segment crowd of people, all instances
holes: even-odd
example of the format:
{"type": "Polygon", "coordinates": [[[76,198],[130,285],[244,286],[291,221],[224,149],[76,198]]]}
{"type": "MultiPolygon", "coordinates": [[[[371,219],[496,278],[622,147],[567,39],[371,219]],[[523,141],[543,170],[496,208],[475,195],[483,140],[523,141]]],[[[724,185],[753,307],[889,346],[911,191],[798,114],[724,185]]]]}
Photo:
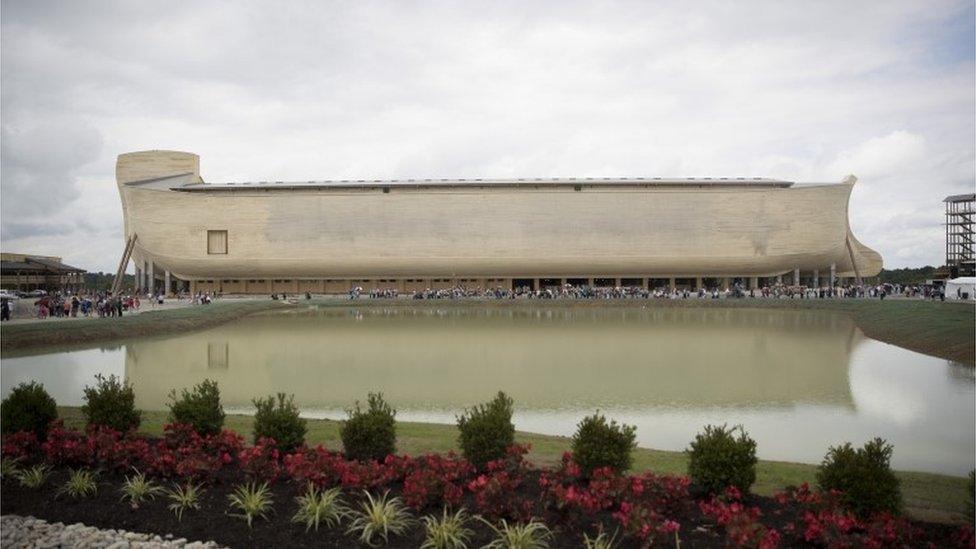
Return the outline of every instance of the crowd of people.
{"type": "MultiPolygon", "coordinates": [[[[138,312],[146,301],[153,308],[164,305],[166,297],[162,292],[137,291],[125,294],[113,295],[107,291],[95,291],[76,293],[68,291],[56,291],[47,294],[28,298],[22,298],[16,301],[28,304],[18,308],[21,316],[40,319],[56,319],[86,317],[110,318],[138,312]]],[[[173,297],[180,302],[189,299],[193,305],[209,304],[217,297],[216,293],[199,292],[191,296],[180,292],[173,297]]],[[[7,321],[13,317],[14,304],[12,299],[5,297],[0,300],[0,320],[7,321]]]]}
{"type": "MultiPolygon", "coordinates": [[[[604,287],[566,284],[537,289],[527,286],[520,286],[513,289],[498,287],[491,288],[456,286],[449,289],[426,289],[407,293],[405,297],[416,300],[460,299],[466,298],[485,299],[718,299],[741,298],[808,299],[871,298],[883,300],[888,297],[919,298],[945,301],[943,288],[926,285],[903,285],[886,283],[873,285],[850,284],[816,287],[797,286],[780,283],[746,290],[741,283],[735,283],[727,288],[715,287],[697,289],[660,287],[651,289],[635,286],[614,286],[604,287]]],[[[56,292],[41,296],[34,301],[31,316],[41,319],[75,317],[120,317],[127,313],[139,311],[144,299],[154,307],[164,303],[164,294],[139,291],[124,295],[113,295],[105,291],[80,293],[56,292]]],[[[349,299],[358,299],[365,296],[374,299],[394,299],[403,295],[395,288],[374,288],[368,291],[359,286],[348,292],[349,299]]],[[[215,292],[177,293],[174,298],[180,302],[187,300],[193,305],[205,305],[211,303],[221,295],[215,292]]],[[[10,299],[2,298],[0,302],[0,320],[11,320],[12,304],[10,299]]],[[[271,294],[272,299],[287,300],[287,294],[271,294]]],[[[304,298],[311,299],[311,294],[306,292],[304,298]]]]}
{"type": "MultiPolygon", "coordinates": [[[[449,289],[427,289],[409,292],[406,297],[417,300],[474,298],[481,299],[687,299],[691,298],[704,299],[753,298],[799,299],[874,298],[882,300],[889,296],[910,297],[923,297],[927,299],[946,299],[940,288],[928,286],[904,286],[885,283],[876,285],[850,284],[817,287],[797,286],[780,283],[746,290],[741,283],[735,283],[726,288],[716,287],[694,289],[662,287],[651,289],[635,286],[622,286],[602,287],[566,284],[537,289],[527,286],[520,286],[513,289],[498,287],[491,288],[456,286],[449,289]]],[[[400,296],[401,292],[394,288],[373,288],[367,292],[360,286],[348,291],[349,299],[358,299],[362,297],[392,299],[400,296]]]]}

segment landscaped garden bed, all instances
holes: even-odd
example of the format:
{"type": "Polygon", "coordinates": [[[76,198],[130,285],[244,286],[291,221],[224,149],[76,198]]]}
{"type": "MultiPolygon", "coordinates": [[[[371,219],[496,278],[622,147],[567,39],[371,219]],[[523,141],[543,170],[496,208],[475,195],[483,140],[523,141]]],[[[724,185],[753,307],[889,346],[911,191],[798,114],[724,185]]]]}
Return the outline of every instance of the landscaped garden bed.
{"type": "MultiPolygon", "coordinates": [[[[42,463],[52,468],[40,488],[28,488],[10,472],[3,477],[2,512],[34,516],[48,520],[208,540],[234,547],[347,546],[357,543],[358,533],[346,533],[352,519],[346,516],[336,526],[307,529],[305,524],[292,522],[299,505],[295,501],[307,491],[309,483],[323,489],[339,485],[347,508],[357,509],[367,493],[399,498],[410,514],[411,523],[403,534],[389,536],[390,547],[420,547],[426,536],[420,518],[429,514],[441,517],[443,507],[464,508],[493,522],[524,523],[534,517],[553,531],[550,547],[580,547],[585,533],[594,539],[602,528],[608,537],[616,533],[617,546],[674,546],[677,539],[686,547],[763,546],[924,546],[931,542],[935,547],[972,546],[971,530],[954,526],[913,522],[887,514],[863,521],[841,510],[835,498],[802,488],[770,498],[738,495],[736,489],[713,499],[692,485],[687,476],[619,475],[608,469],[594,471],[586,481],[568,454],[561,468],[538,470],[523,459],[524,448],[512,446],[505,458],[490,463],[480,472],[460,456],[390,456],[382,462],[357,462],[320,447],[281,453],[268,442],[246,447],[242,437],[226,430],[216,437],[201,437],[186,427],[171,426],[163,439],[129,436],[102,427],[83,434],[54,425],[43,444],[28,434],[8,436],[3,446],[4,460],[16,459],[20,472],[42,463]],[[135,504],[122,500],[124,483],[137,471],[144,472],[156,487],[169,489],[192,481],[200,487],[197,509],[186,509],[178,519],[167,492],[135,504]],[[267,483],[271,510],[248,526],[228,499],[240,485],[267,483]],[[96,470],[97,492],[77,499],[62,490],[73,470],[96,470]]],[[[469,547],[479,547],[495,538],[495,532],[480,520],[469,520],[469,547]]]]}
{"type": "Polygon", "coordinates": [[[240,434],[223,428],[224,417],[216,384],[208,381],[172,397],[171,418],[161,438],[137,434],[140,417],[131,387],[110,376],[85,389],[87,430],[67,428],[56,417],[56,402],[37,384],[22,384],[3,402],[2,485],[0,512],[62,522],[216,542],[233,547],[351,546],[432,547],[730,547],[973,547],[972,527],[918,522],[902,517],[899,482],[888,466],[893,447],[878,439],[856,449],[848,445],[830,448],[818,472],[818,490],[802,484],[767,498],[748,493],[755,480],[756,444],[741,427],[708,426],[690,443],[688,475],[627,474],[635,444],[635,429],[595,414],[584,419],[560,465],[539,469],[526,459],[527,447],[515,444],[511,400],[501,392],[492,401],[465,411],[457,420],[462,454],[396,455],[396,412],[378,395],[370,394],[367,407],[354,406],[341,429],[342,451],[305,445],[306,425],[293,401],[284,395],[257,400],[252,445],[240,434]]]}

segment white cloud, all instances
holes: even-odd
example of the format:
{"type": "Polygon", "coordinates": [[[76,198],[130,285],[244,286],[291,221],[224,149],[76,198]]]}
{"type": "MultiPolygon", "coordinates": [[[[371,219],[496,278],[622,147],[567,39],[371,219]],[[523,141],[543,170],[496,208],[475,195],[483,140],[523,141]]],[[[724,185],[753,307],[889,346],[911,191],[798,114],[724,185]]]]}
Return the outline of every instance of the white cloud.
{"type": "Polygon", "coordinates": [[[822,2],[802,5],[774,3],[618,3],[384,4],[174,2],[161,12],[156,5],[125,2],[96,4],[6,1],[0,23],[3,247],[64,256],[84,267],[112,271],[122,245],[120,212],[113,177],[115,155],[132,150],[168,148],[200,153],[204,178],[212,181],[311,178],[550,176],[759,176],[838,181],[851,171],[860,177],[850,210],[858,238],[883,253],[890,267],[942,262],[941,197],[972,188],[976,144],[971,2],[822,2]],[[54,209],[31,198],[40,189],[56,197],[54,209]]]}

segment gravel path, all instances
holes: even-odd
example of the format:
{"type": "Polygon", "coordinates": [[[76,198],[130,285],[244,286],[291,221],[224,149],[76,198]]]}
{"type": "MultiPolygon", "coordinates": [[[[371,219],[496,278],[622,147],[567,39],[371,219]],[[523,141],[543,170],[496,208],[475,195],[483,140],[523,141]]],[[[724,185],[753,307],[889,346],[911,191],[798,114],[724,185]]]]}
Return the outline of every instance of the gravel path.
{"type": "Polygon", "coordinates": [[[61,523],[51,523],[31,517],[23,517],[15,515],[2,515],[0,519],[0,545],[4,548],[30,548],[34,549],[57,548],[151,549],[162,548],[210,549],[217,549],[221,547],[213,542],[189,542],[185,539],[173,539],[171,535],[163,537],[157,535],[133,533],[120,530],[102,529],[86,526],[80,523],[65,525],[61,523]]]}

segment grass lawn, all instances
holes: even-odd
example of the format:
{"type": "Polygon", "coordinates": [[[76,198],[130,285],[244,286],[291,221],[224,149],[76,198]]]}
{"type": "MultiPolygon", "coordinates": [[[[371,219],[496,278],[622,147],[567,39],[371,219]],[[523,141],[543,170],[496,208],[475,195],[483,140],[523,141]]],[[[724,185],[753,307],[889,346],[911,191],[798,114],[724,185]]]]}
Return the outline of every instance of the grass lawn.
{"type": "MultiPolygon", "coordinates": [[[[915,472],[898,472],[907,511],[912,517],[922,520],[959,523],[965,521],[966,478],[915,472]]],[[[457,430],[455,425],[403,422],[397,422],[398,451],[414,455],[426,453],[444,453],[451,450],[457,451],[457,430]]],[[[760,461],[757,468],[757,480],[753,491],[766,496],[787,486],[808,482],[814,485],[816,466],[804,464],[772,461],[760,461]]],[[[517,432],[516,437],[517,442],[531,444],[530,459],[539,465],[553,465],[559,462],[562,453],[570,449],[570,439],[563,437],[517,432]]],[[[634,455],[634,470],[648,470],[658,473],[684,474],[686,470],[686,458],[683,453],[638,448],[634,455]]],[[[310,445],[321,444],[333,449],[341,449],[338,421],[309,419],[306,440],[310,445]]],[[[143,412],[142,432],[161,437],[167,414],[163,412],[143,412]]],[[[224,426],[248,437],[252,431],[253,417],[241,415],[228,415],[224,426]]],[[[67,426],[84,429],[84,420],[79,407],[63,407],[58,409],[67,426]]]]}

